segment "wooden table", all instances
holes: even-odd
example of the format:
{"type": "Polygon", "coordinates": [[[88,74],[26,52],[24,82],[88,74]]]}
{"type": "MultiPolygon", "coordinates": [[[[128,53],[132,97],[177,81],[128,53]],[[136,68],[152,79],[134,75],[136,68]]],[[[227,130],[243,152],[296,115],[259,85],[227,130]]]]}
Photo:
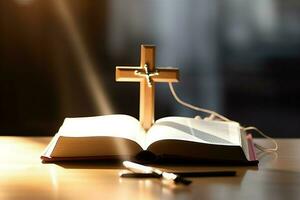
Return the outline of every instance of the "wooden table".
{"type": "MultiPolygon", "coordinates": [[[[265,154],[259,155],[260,161],[258,168],[254,167],[219,167],[197,166],[184,166],[162,167],[170,170],[180,171],[183,170],[219,170],[232,169],[237,170],[238,174],[236,177],[202,178],[193,178],[193,183],[189,186],[178,186],[171,184],[167,184],[158,179],[129,179],[119,178],[118,174],[124,169],[119,164],[99,163],[74,163],[55,165],[57,164],[42,164],[39,157],[41,153],[50,140],[50,137],[1,137],[0,138],[0,200],[28,199],[32,200],[37,199],[67,199],[141,199],[145,200],[156,199],[249,199],[253,200],[262,199],[300,199],[300,139],[281,139],[277,140],[279,144],[279,153],[265,154]]],[[[266,140],[257,140],[262,144],[266,140]]]]}

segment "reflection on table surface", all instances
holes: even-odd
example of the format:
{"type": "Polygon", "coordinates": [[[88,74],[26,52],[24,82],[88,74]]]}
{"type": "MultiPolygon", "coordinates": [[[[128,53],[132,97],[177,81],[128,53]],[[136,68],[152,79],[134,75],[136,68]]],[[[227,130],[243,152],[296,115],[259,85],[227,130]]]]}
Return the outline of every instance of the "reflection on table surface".
{"type": "MultiPolygon", "coordinates": [[[[0,137],[0,168],[1,172],[0,185],[0,199],[141,199],[145,200],[150,199],[253,199],[297,199],[300,195],[299,189],[300,179],[300,160],[297,153],[300,152],[300,139],[281,139],[277,140],[279,144],[279,152],[271,154],[259,154],[260,163],[258,167],[232,166],[179,166],[163,165],[158,167],[169,171],[236,170],[238,175],[234,177],[198,178],[192,178],[193,182],[190,186],[184,186],[176,185],[156,179],[131,179],[119,178],[119,173],[125,170],[119,162],[73,162],[54,164],[42,164],[39,157],[50,140],[48,137],[0,137]]],[[[267,142],[261,139],[257,142],[263,143],[267,142]]]]}

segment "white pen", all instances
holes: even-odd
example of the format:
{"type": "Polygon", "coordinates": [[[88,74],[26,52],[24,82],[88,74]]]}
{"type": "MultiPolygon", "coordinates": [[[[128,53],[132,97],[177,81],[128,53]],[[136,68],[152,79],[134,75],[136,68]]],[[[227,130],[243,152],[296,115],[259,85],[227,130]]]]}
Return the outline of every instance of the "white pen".
{"type": "Polygon", "coordinates": [[[128,169],[133,172],[137,173],[154,174],[158,175],[158,176],[167,180],[171,180],[175,182],[173,183],[181,183],[187,185],[191,183],[191,181],[184,178],[173,173],[165,172],[162,171],[156,168],[151,167],[142,165],[140,164],[129,161],[123,161],[123,165],[128,169]]]}

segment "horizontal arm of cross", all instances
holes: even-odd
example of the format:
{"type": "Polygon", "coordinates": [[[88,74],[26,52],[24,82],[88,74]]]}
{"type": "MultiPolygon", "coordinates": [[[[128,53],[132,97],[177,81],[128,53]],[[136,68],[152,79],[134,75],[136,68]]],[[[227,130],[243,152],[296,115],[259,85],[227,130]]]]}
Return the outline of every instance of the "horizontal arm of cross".
{"type": "MultiPolygon", "coordinates": [[[[136,71],[141,69],[141,67],[127,67],[119,66],[117,67],[116,68],[116,81],[136,82],[140,81],[144,78],[141,76],[137,76],[135,72],[136,71]]],[[[150,77],[152,78],[154,82],[178,82],[179,80],[179,70],[176,68],[157,68],[158,75],[150,77]]]]}
{"type": "Polygon", "coordinates": [[[152,78],[154,82],[178,82],[179,80],[179,70],[176,68],[157,68],[158,72],[158,74],[157,76],[153,76],[152,78]]]}
{"type": "Polygon", "coordinates": [[[141,67],[135,67],[117,66],[116,69],[116,81],[120,81],[133,82],[137,82],[143,79],[143,77],[136,76],[135,71],[141,69],[141,67]]]}

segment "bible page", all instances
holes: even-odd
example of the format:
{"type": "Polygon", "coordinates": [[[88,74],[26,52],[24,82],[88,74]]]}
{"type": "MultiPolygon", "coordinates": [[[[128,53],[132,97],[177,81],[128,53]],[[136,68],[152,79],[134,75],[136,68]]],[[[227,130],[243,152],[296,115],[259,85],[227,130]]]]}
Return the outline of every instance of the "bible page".
{"type": "Polygon", "coordinates": [[[236,146],[241,146],[241,138],[240,127],[238,123],[234,122],[208,121],[200,119],[191,118],[183,117],[168,117],[157,120],[155,123],[146,134],[147,147],[153,143],[160,140],[180,140],[196,142],[211,144],[223,145],[236,146]]]}
{"type": "Polygon", "coordinates": [[[133,117],[126,115],[119,115],[109,115],[90,117],[66,118],[58,133],[60,136],[71,137],[98,137],[102,136],[115,137],[123,138],[131,140],[141,145],[144,141],[143,135],[146,134],[140,134],[140,132],[146,133],[141,126],[138,120],[133,117]]]}

